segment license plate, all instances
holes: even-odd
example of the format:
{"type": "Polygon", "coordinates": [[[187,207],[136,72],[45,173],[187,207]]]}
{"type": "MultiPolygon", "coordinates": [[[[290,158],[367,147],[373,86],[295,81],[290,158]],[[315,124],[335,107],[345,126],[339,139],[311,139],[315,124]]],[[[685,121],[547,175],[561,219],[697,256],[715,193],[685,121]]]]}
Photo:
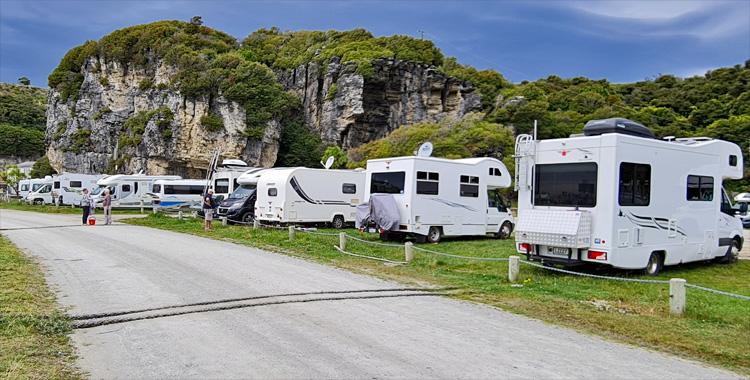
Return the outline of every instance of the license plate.
{"type": "Polygon", "coordinates": [[[548,253],[554,256],[568,257],[569,253],[569,249],[568,248],[560,247],[548,247],[548,253]]]}

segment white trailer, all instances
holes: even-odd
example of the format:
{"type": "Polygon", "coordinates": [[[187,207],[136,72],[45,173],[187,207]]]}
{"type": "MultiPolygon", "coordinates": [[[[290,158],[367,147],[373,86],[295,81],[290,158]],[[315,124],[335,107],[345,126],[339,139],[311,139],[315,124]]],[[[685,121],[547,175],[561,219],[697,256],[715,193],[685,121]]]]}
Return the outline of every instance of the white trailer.
{"type": "Polygon", "coordinates": [[[201,207],[205,186],[205,180],[197,179],[178,179],[166,180],[165,179],[153,181],[151,192],[147,193],[143,198],[151,198],[151,204],[156,207],[168,208],[191,207],[201,207]]]}
{"type": "Polygon", "coordinates": [[[100,204],[103,199],[103,189],[109,188],[112,199],[112,207],[117,208],[137,208],[141,206],[151,206],[153,198],[145,195],[152,192],[152,186],[155,180],[178,180],[182,177],[171,175],[160,175],[152,176],[140,174],[127,175],[125,174],[117,174],[104,177],[97,181],[98,188],[94,191],[92,197],[95,203],[100,204]]]}
{"type": "Polygon", "coordinates": [[[257,198],[255,206],[255,217],[262,222],[271,223],[331,223],[334,228],[342,228],[347,223],[354,223],[356,216],[356,206],[362,201],[364,193],[365,173],[361,170],[344,170],[318,169],[299,167],[298,168],[268,169],[257,180],[257,198]]]}
{"type": "Polygon", "coordinates": [[[73,173],[64,173],[45,178],[46,183],[35,191],[29,193],[26,197],[27,203],[42,204],[79,204],[82,198],[82,193],[83,189],[89,189],[90,191],[96,188],[96,183],[104,175],[96,175],[73,173]]]}
{"type": "Polygon", "coordinates": [[[518,251],[533,260],[569,265],[591,262],[627,269],[645,269],[646,273],[657,274],[663,266],[717,258],[730,261],[737,255],[743,243],[741,222],[733,214],[730,201],[722,186],[724,179],[740,179],[743,175],[742,151],[735,143],[705,138],[658,140],[643,126],[625,119],[591,120],[584,129],[584,136],[537,141],[527,135],[518,136],[516,145],[518,201],[519,217],[515,235],[518,251]]]}
{"type": "Polygon", "coordinates": [[[511,176],[503,163],[495,158],[470,158],[453,160],[433,157],[409,156],[402,157],[368,160],[365,199],[369,199],[371,194],[392,194],[398,207],[400,220],[397,231],[390,231],[389,234],[400,234],[418,237],[429,242],[439,242],[443,236],[483,236],[489,234],[508,239],[513,229],[514,221],[508,204],[502,199],[499,189],[511,187],[511,176]]]}

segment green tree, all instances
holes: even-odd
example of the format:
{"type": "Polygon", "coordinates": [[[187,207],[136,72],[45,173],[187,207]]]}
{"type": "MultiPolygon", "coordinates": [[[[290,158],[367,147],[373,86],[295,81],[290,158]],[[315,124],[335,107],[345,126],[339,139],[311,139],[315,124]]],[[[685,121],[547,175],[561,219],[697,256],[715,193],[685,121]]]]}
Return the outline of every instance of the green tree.
{"type": "Polygon", "coordinates": [[[334,157],[334,162],[331,168],[336,169],[346,168],[348,164],[348,158],[345,152],[338,146],[334,145],[326,148],[321,158],[321,162],[325,163],[328,157],[334,157]]]}
{"type": "Polygon", "coordinates": [[[319,137],[307,129],[299,119],[286,124],[281,133],[280,144],[276,166],[289,167],[299,166],[312,167],[319,167],[319,159],[322,153],[322,145],[319,137]]]}
{"type": "Polygon", "coordinates": [[[0,171],[0,179],[8,185],[13,191],[13,193],[18,194],[18,185],[19,181],[26,178],[25,174],[15,165],[11,165],[4,170],[0,171]]]}
{"type": "Polygon", "coordinates": [[[18,78],[18,83],[25,86],[30,86],[31,84],[31,82],[29,78],[25,76],[20,76],[22,77],[18,78]]]}
{"type": "Polygon", "coordinates": [[[51,165],[48,157],[45,155],[34,163],[30,172],[29,175],[32,178],[43,178],[48,175],[53,175],[57,173],[51,165]]]}

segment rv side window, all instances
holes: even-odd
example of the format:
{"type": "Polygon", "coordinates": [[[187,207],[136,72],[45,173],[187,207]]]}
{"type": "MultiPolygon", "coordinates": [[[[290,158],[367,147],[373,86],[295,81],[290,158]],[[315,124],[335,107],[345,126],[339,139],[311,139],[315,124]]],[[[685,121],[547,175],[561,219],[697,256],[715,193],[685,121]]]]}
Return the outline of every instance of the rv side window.
{"type": "Polygon", "coordinates": [[[55,189],[59,189],[61,185],[60,181],[55,181],[54,183],[54,187],[55,189]]]}
{"type": "Polygon", "coordinates": [[[689,175],[687,179],[687,201],[713,201],[713,187],[714,181],[713,177],[703,176],[689,175]]]}
{"type": "Polygon", "coordinates": [[[579,207],[596,207],[597,177],[597,163],[566,163],[564,164],[539,164],[534,167],[534,185],[533,204],[540,206],[579,207]]]}
{"type": "Polygon", "coordinates": [[[154,184],[152,188],[152,192],[155,193],[160,193],[161,191],[161,185],[159,184],[154,184]]]}
{"type": "Polygon", "coordinates": [[[138,184],[138,182],[134,182],[134,192],[137,193],[138,193],[139,182],[138,184]]]}
{"type": "Polygon", "coordinates": [[[273,197],[277,196],[277,188],[268,188],[267,195],[273,197]]]}
{"type": "Polygon", "coordinates": [[[433,172],[426,172],[418,171],[417,173],[416,194],[433,195],[438,195],[439,189],[439,173],[433,172]]]}
{"type": "Polygon", "coordinates": [[[620,164],[619,195],[618,201],[620,206],[648,206],[650,202],[650,194],[651,166],[646,164],[628,163],[624,162],[620,164]]]}
{"type": "Polygon", "coordinates": [[[122,192],[126,193],[131,191],[131,188],[129,184],[123,184],[122,187],[122,192]]]}
{"type": "Polygon", "coordinates": [[[233,181],[233,186],[232,191],[233,191],[237,190],[240,186],[238,182],[238,180],[236,177],[233,181]]]}
{"type": "Polygon", "coordinates": [[[384,173],[372,173],[371,178],[371,193],[404,194],[405,172],[386,172],[384,173]]]}
{"type": "Polygon", "coordinates": [[[460,177],[460,196],[465,197],[475,197],[475,198],[479,196],[479,177],[462,175],[460,177]]]}
{"type": "Polygon", "coordinates": [[[502,176],[502,171],[498,168],[489,168],[489,175],[492,176],[502,176]]]}
{"type": "Polygon", "coordinates": [[[28,191],[28,185],[26,184],[22,185],[21,186],[20,191],[28,191]]]}
{"type": "MultiPolygon", "coordinates": [[[[70,187],[75,188],[81,188],[82,186],[82,182],[80,181],[70,181],[70,187]]],[[[55,184],[59,185],[59,182],[55,184]]],[[[59,188],[58,186],[57,188],[59,188]]]]}
{"type": "Polygon", "coordinates": [[[214,189],[215,193],[229,193],[229,186],[230,182],[228,178],[219,178],[221,179],[216,179],[215,182],[214,189]]]}
{"type": "Polygon", "coordinates": [[[342,186],[342,192],[345,194],[355,194],[356,192],[356,184],[346,183],[345,182],[342,186]]]}
{"type": "Polygon", "coordinates": [[[730,155],[729,158],[729,165],[733,167],[736,167],[738,164],[738,157],[735,155],[730,155]]]}

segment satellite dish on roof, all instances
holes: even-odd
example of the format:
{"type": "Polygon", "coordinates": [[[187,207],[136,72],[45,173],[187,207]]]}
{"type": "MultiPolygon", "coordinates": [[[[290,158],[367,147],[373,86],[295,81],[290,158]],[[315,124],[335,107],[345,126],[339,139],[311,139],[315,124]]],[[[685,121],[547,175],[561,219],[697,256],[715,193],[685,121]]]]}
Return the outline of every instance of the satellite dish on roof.
{"type": "Polygon", "coordinates": [[[433,146],[431,142],[424,142],[419,148],[416,155],[420,157],[430,157],[432,153],[433,149],[433,146]]]}
{"type": "Polygon", "coordinates": [[[330,169],[334,163],[335,161],[335,157],[333,156],[329,156],[326,161],[323,165],[325,169],[330,169]]]}

